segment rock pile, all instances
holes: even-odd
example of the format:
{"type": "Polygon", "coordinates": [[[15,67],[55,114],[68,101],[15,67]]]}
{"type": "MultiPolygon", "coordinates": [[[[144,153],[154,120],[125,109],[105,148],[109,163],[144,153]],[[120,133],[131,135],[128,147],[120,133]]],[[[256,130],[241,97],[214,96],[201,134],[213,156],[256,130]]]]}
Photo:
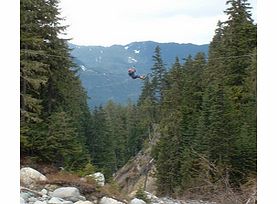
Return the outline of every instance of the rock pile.
{"type": "MultiPolygon", "coordinates": [[[[40,183],[47,181],[47,177],[42,174],[36,170],[29,167],[25,167],[20,170],[20,181],[21,185],[20,194],[20,204],[94,204],[98,203],[107,204],[119,204],[123,203],[111,198],[103,197],[100,201],[96,198],[90,201],[86,200],[85,196],[81,195],[79,189],[75,187],[70,186],[66,187],[61,187],[53,185],[45,184],[40,183]]],[[[102,173],[99,172],[91,175],[96,181],[100,186],[104,186],[105,179],[102,173]]]]}
{"type": "MultiPolygon", "coordinates": [[[[66,186],[68,187],[40,183],[43,182],[48,181],[47,177],[42,174],[36,170],[28,167],[21,169],[20,174],[21,189],[20,190],[20,204],[146,204],[146,202],[138,198],[134,198],[130,201],[122,200],[115,198],[111,198],[104,195],[97,197],[91,194],[88,201],[85,196],[80,193],[79,189],[73,186],[66,186]]],[[[150,193],[145,191],[147,197],[151,204],[215,204],[215,203],[200,201],[188,201],[176,200],[167,197],[159,198],[154,195],[150,193]]],[[[105,180],[104,175],[99,172],[88,176],[95,179],[99,186],[105,186],[105,180]]]]}
{"type": "MultiPolygon", "coordinates": [[[[29,167],[25,167],[20,170],[20,181],[21,185],[20,190],[20,204],[127,204],[128,200],[123,202],[115,199],[104,196],[101,198],[94,196],[90,196],[90,200],[87,200],[85,196],[81,195],[81,194],[78,188],[71,186],[64,187],[60,187],[55,185],[40,183],[42,182],[49,181],[47,177],[36,170],[29,167]]],[[[103,174],[99,172],[89,175],[86,177],[82,178],[85,182],[86,178],[94,178],[97,183],[101,187],[105,185],[105,179],[103,174]]],[[[145,204],[145,202],[139,199],[135,198],[129,202],[131,204],[145,204]]]]}
{"type": "Polygon", "coordinates": [[[46,189],[45,188],[40,191],[36,191],[28,188],[22,187],[21,186],[20,200],[20,204],[93,204],[98,202],[96,201],[86,201],[86,199],[84,196],[80,195],[80,193],[78,189],[74,187],[61,187],[56,189],[52,192],[46,189]]]}

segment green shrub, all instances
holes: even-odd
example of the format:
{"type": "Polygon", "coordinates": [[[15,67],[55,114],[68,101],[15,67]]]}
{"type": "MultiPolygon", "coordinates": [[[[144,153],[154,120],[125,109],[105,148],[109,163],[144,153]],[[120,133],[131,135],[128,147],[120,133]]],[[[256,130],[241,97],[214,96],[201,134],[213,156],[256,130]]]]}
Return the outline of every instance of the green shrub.
{"type": "Polygon", "coordinates": [[[135,197],[144,201],[148,204],[152,203],[151,202],[150,199],[147,198],[147,196],[142,187],[140,187],[137,191],[135,196],[137,196],[135,197]]]}
{"type": "Polygon", "coordinates": [[[96,169],[94,165],[90,162],[86,164],[84,168],[85,169],[80,170],[79,173],[80,176],[84,176],[89,175],[95,173],[96,169]]]}

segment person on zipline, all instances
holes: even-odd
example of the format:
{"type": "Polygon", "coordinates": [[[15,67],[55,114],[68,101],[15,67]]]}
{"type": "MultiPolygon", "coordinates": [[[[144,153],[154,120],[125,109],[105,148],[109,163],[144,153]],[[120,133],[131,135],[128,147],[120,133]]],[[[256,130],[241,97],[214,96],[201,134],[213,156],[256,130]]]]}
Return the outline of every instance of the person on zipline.
{"type": "Polygon", "coordinates": [[[128,69],[128,75],[134,79],[138,79],[137,78],[144,80],[145,78],[145,76],[143,75],[139,76],[141,75],[137,75],[135,74],[136,70],[134,66],[128,69]]]}

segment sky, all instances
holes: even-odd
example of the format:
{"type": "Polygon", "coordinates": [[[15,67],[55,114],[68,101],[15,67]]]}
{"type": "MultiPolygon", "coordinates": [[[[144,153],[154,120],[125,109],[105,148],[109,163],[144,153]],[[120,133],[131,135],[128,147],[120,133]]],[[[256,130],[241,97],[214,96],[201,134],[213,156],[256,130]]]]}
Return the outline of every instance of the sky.
{"type": "MultiPolygon", "coordinates": [[[[62,23],[69,26],[66,32],[68,37],[73,39],[69,42],[79,45],[96,45],[109,46],[115,44],[125,45],[131,42],[138,41],[145,41],[150,40],[158,42],[170,42],[183,43],[206,44],[210,42],[214,34],[218,20],[225,20],[227,16],[223,12],[227,7],[224,0],[115,0],[60,0],[61,16],[67,19],[62,23]]],[[[253,8],[251,11],[253,15],[253,18],[256,22],[256,0],[250,0],[249,2],[253,8]]]]}

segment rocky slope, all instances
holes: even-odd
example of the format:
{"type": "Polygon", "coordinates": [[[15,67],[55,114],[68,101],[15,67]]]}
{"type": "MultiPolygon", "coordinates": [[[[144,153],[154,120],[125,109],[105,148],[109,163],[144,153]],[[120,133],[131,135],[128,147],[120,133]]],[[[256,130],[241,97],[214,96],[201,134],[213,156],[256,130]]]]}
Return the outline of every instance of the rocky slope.
{"type": "Polygon", "coordinates": [[[153,126],[153,131],[150,135],[148,144],[132,159],[117,172],[114,177],[116,181],[120,186],[125,193],[132,195],[140,188],[142,188],[146,191],[155,194],[156,192],[156,188],[155,167],[154,160],[151,156],[151,152],[153,147],[159,139],[160,135],[158,131],[157,132],[158,126],[156,125],[153,126]]]}
{"type": "Polygon", "coordinates": [[[155,196],[157,192],[156,183],[155,172],[156,174],[155,162],[151,154],[152,149],[157,142],[159,141],[160,135],[158,128],[158,125],[153,125],[153,131],[150,133],[148,143],[138,154],[119,170],[114,176],[115,180],[120,186],[122,191],[127,194],[131,197],[135,197],[137,190],[143,189],[145,193],[151,204],[215,204],[215,202],[208,202],[200,200],[177,200],[172,198],[166,197],[160,197],[155,196]]]}

